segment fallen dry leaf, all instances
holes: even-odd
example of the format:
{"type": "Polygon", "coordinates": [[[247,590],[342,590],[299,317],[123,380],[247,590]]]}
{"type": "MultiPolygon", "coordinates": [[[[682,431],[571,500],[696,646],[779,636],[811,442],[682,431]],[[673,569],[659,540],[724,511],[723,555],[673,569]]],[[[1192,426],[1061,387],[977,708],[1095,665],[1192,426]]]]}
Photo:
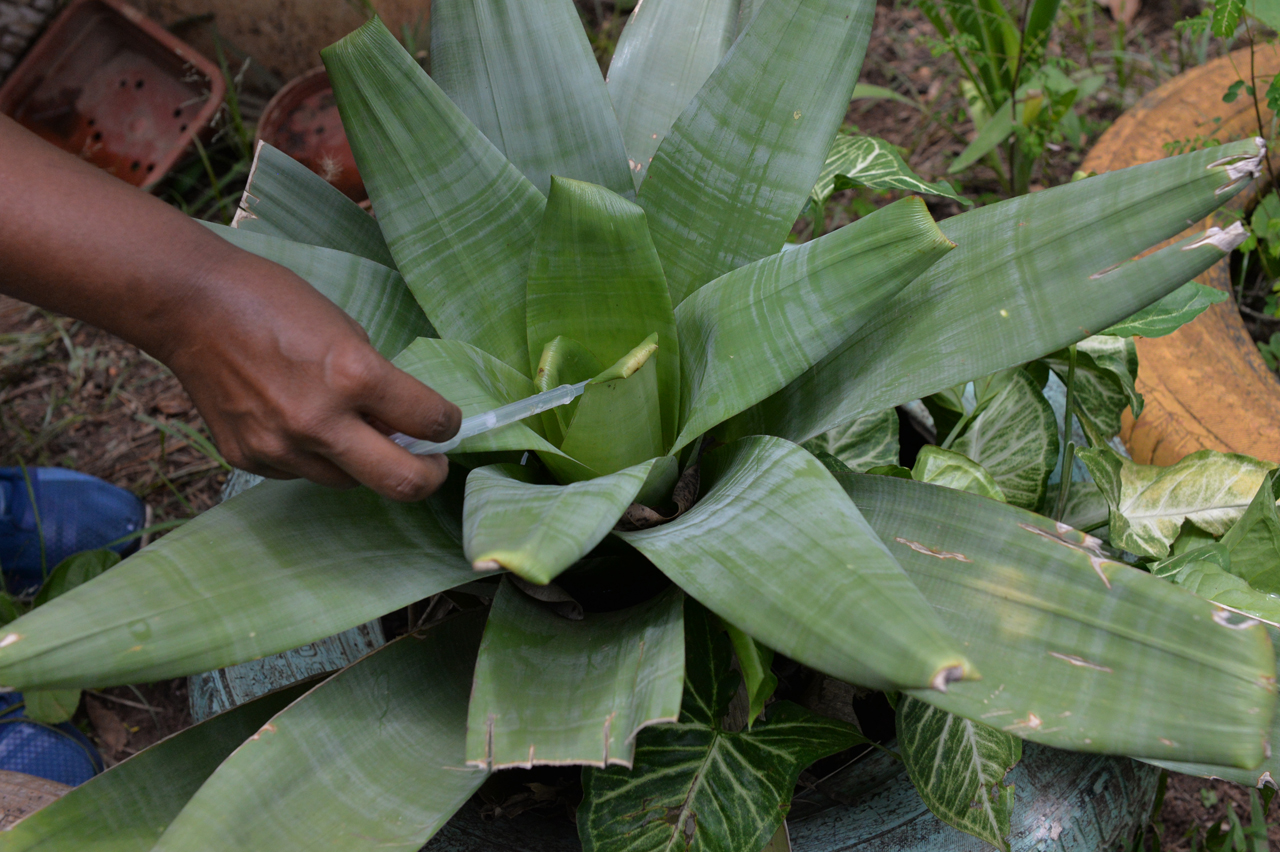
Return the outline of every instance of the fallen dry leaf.
{"type": "Polygon", "coordinates": [[[127,727],[119,717],[111,710],[92,698],[86,697],[85,703],[86,711],[98,737],[107,750],[114,754],[121,751],[128,744],[130,733],[127,727]]]}

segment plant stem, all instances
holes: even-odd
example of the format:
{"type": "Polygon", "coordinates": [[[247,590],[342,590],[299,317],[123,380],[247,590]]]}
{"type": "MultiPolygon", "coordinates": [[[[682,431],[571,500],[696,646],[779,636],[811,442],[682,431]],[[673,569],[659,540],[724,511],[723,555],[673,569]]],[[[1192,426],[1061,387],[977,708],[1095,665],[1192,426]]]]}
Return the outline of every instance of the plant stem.
{"type": "Polygon", "coordinates": [[[47,557],[41,519],[31,478],[25,463],[19,460],[19,465],[23,475],[25,485],[33,514],[39,546],[42,578],[47,580],[48,572],[47,557]]]}
{"type": "Polygon", "coordinates": [[[971,418],[971,414],[965,412],[957,422],[941,445],[941,449],[949,449],[967,425],[971,418]]]}
{"type": "Polygon", "coordinates": [[[1066,510],[1072,476],[1072,469],[1074,462],[1074,441],[1072,440],[1074,408],[1074,386],[1077,357],[1077,346],[1073,343],[1068,349],[1069,364],[1066,388],[1066,401],[1064,417],[1064,444],[1062,458],[1062,468],[1058,500],[1053,518],[1061,522],[1066,510]]]}
{"type": "Polygon", "coordinates": [[[812,230],[810,239],[816,239],[824,234],[825,228],[825,221],[826,201],[825,199],[820,203],[815,205],[815,210],[812,230]]]}

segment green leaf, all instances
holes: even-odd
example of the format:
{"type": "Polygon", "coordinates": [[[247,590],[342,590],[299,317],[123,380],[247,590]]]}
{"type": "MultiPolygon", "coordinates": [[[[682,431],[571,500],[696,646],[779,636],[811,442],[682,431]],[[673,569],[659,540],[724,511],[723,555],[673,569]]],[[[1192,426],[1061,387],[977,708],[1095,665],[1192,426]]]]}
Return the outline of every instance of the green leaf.
{"type": "Polygon", "coordinates": [[[870,32],[874,4],[866,0],[797,0],[762,4],[723,62],[718,65],[659,146],[638,194],[676,306],[701,285],[733,269],[779,251],[803,207],[848,106],[870,32]]]}
{"type": "Polygon", "coordinates": [[[65,852],[82,849],[97,852],[149,852],[171,821],[224,759],[262,726],[268,719],[306,691],[310,683],[274,691],[177,733],[71,790],[4,832],[6,852],[65,852]]]}
{"type": "Polygon", "coordinates": [[[322,683],[276,715],[222,763],[178,815],[155,847],[155,852],[179,852],[208,849],[211,837],[226,848],[280,852],[309,852],[322,848],[370,848],[417,851],[479,787],[488,773],[463,767],[468,691],[485,613],[474,611],[460,614],[419,633],[407,635],[377,650],[322,683]]]}
{"type": "Polygon", "coordinates": [[[1144,572],[1105,558],[1097,540],[1022,509],[948,489],[888,477],[847,474],[837,477],[982,673],[984,679],[950,684],[946,693],[919,690],[910,694],[943,710],[1027,739],[1064,749],[1252,766],[1261,759],[1274,708],[1274,654],[1261,625],[1236,630],[1215,620],[1216,607],[1144,572]]]}
{"type": "Polygon", "coordinates": [[[753,436],[706,454],[701,463],[702,496],[692,509],[671,522],[640,532],[617,533],[653,561],[664,573],[713,612],[780,653],[836,678],[877,688],[944,685],[947,678],[974,673],[957,646],[939,626],[939,621],[827,470],[814,457],[797,446],[775,438],[753,436]]]}
{"type": "Polygon", "coordinates": [[[920,109],[920,105],[915,101],[889,88],[863,83],[857,83],[854,88],[851,100],[867,99],[890,100],[920,109]]]}
{"type": "Polygon", "coordinates": [[[771,670],[774,652],[757,642],[740,629],[724,622],[724,627],[734,649],[747,691],[748,702],[747,727],[749,731],[753,724],[763,711],[766,701],[772,696],[778,685],[778,679],[771,670]]]}
{"type": "Polygon", "coordinates": [[[1006,501],[1005,496],[991,474],[980,465],[961,454],[930,445],[921,448],[912,472],[912,478],[918,481],[969,492],[1002,502],[1006,501]]]}
{"type": "Polygon", "coordinates": [[[1268,472],[1243,515],[1222,538],[1221,544],[1230,553],[1231,571],[1248,582],[1251,587],[1270,594],[1280,594],[1280,518],[1277,514],[1275,472],[1268,472]]]}
{"type": "MultiPolygon", "coordinates": [[[[1070,488],[1067,505],[1061,519],[1063,523],[1075,529],[1087,531],[1104,525],[1108,522],[1109,510],[1106,500],[1094,482],[1073,481],[1070,488]]],[[[1059,482],[1047,486],[1043,506],[1055,506],[1061,486],[1059,482]]]]}
{"type": "Polygon", "coordinates": [[[895,721],[898,740],[909,777],[926,804],[935,816],[960,830],[986,841],[1004,852],[1009,852],[1010,821],[1014,805],[1014,785],[1004,783],[1005,776],[1021,758],[1022,748],[1018,738],[985,725],[953,715],[909,696],[903,696],[897,705],[895,721]]]}
{"type": "Polygon", "coordinates": [[[1228,38],[1233,37],[1240,18],[1245,8],[1245,0],[1214,0],[1212,21],[1211,28],[1214,35],[1221,38],[1228,38]]]}
{"type": "Polygon", "coordinates": [[[817,206],[824,204],[835,191],[858,187],[866,187],[876,190],[896,190],[943,196],[962,202],[966,206],[972,206],[972,202],[956,194],[953,188],[945,181],[930,183],[921,179],[908,167],[894,146],[878,137],[838,134],[829,152],[821,173],[809,196],[817,206]]]}
{"type": "MultiPolygon", "coordinates": [[[[468,475],[463,513],[463,540],[467,557],[478,570],[506,569],[531,582],[545,585],[592,549],[610,530],[637,496],[659,460],[653,459],[610,475],[567,485],[538,484],[527,467],[507,464],[477,468],[468,475]]],[[[663,469],[675,464],[671,457],[664,457],[663,469]]]]}
{"type": "MultiPolygon", "coordinates": [[[[660,350],[629,377],[588,383],[566,432],[560,449],[596,475],[608,474],[666,454],[661,420],[656,362],[661,356],[660,350]]],[[[558,459],[544,455],[544,460],[562,482],[584,478],[560,464],[558,459]]]]}
{"type": "Polygon", "coordinates": [[[636,186],[640,187],[655,151],[676,120],[729,49],[738,32],[739,0],[644,0],[627,20],[608,68],[607,87],[622,134],[636,186]]]}
{"type": "Polygon", "coordinates": [[[55,725],[70,720],[77,710],[81,696],[81,690],[77,689],[64,690],[38,691],[33,690],[24,692],[25,715],[29,718],[48,725],[55,725]]]}
{"type": "Polygon", "coordinates": [[[314,246],[236,228],[229,228],[209,223],[202,223],[235,246],[285,266],[301,277],[360,324],[369,335],[371,344],[385,357],[392,358],[418,337],[437,337],[436,333],[411,294],[404,280],[396,270],[359,256],[332,249],[314,246]]]}
{"type": "MultiPolygon", "coordinates": [[[[600,364],[583,345],[568,337],[559,336],[546,343],[534,375],[534,385],[540,393],[565,384],[573,384],[591,379],[601,372],[600,364]]],[[[542,414],[545,431],[554,443],[563,441],[563,434],[577,408],[578,399],[566,405],[558,406],[542,414]]]]}
{"type": "Polygon", "coordinates": [[[728,273],[690,296],[676,311],[686,376],[682,387],[681,428],[674,452],[712,427],[784,387],[851,336],[875,315],[876,309],[954,247],[938,230],[921,199],[909,197],[792,251],[781,252],[728,273]]]}
{"type": "Polygon", "coordinates": [[[807,441],[802,445],[811,452],[820,451],[829,453],[854,472],[865,472],[871,468],[897,464],[899,460],[899,422],[896,410],[892,408],[862,417],[807,441]]]}
{"type": "Polygon", "coordinates": [[[302,481],[263,483],[198,516],[104,574],[9,624],[0,643],[0,684],[25,690],[110,685],[151,681],[202,672],[290,649],[345,630],[415,601],[474,579],[474,573],[462,552],[460,518],[454,514],[461,483],[447,485],[425,502],[406,504],[387,500],[364,488],[341,492],[302,481]]]}
{"type": "Polygon", "coordinates": [[[38,607],[103,573],[121,561],[121,555],[111,550],[103,548],[75,553],[62,560],[50,573],[34,599],[33,606],[38,607]]]}
{"type": "Polygon", "coordinates": [[[684,654],[683,597],[676,588],[638,606],[615,612],[586,614],[581,621],[567,621],[504,581],[496,595],[477,663],[467,724],[466,763],[496,769],[547,764],[632,765],[636,732],[650,724],[677,719],[681,702],[684,654]]]}
{"type": "Polygon", "coordinates": [[[768,719],[746,732],[725,731],[719,724],[737,683],[737,675],[729,669],[729,642],[700,608],[690,606],[685,618],[687,663],[685,692],[679,723],[648,727],[637,736],[634,768],[583,769],[584,800],[578,811],[579,835],[585,852],[665,852],[676,849],[716,852],[763,849],[785,818],[799,773],[814,760],[866,741],[853,726],[819,716],[786,700],[771,706],[768,719]]]}
{"type": "MultiPolygon", "coordinates": [[[[500,406],[526,398],[536,392],[534,385],[525,375],[478,348],[459,341],[418,339],[392,361],[396,366],[424,382],[429,382],[436,391],[459,407],[464,417],[484,413],[500,406]]],[[[511,450],[530,450],[539,452],[543,458],[555,458],[559,465],[582,479],[595,474],[567,457],[534,430],[541,429],[541,420],[532,417],[463,441],[456,450],[460,453],[475,453],[511,450]]]]}
{"type": "Polygon", "coordinates": [[[1244,514],[1269,471],[1277,466],[1242,455],[1203,450],[1191,454],[1169,467],[1138,464],[1120,456],[1107,446],[1101,444],[1092,448],[1078,450],[1077,454],[1097,483],[1110,507],[1110,536],[1113,544],[1140,555],[1155,559],[1165,558],[1184,521],[1189,521],[1212,535],[1222,535],[1244,514]]]}
{"type": "Polygon", "coordinates": [[[944,220],[939,228],[959,246],[882,307],[876,318],[797,380],[720,431],[725,436],[765,433],[801,441],[865,414],[920,398],[979,376],[1031,361],[1130,315],[1186,282],[1225,255],[1215,246],[1188,239],[1132,263],[1123,262],[1203,217],[1247,182],[1227,175],[1224,163],[1236,163],[1257,153],[1256,143],[1246,140],[1107,174],[994,204],[944,220]]]}
{"type": "Polygon", "coordinates": [[[264,142],[259,142],[240,206],[232,226],[236,229],[323,247],[361,256],[384,266],[394,268],[395,264],[375,219],[330,183],[293,158],[264,142]]]}
{"type": "MultiPolygon", "coordinates": [[[[1013,116],[1013,98],[1008,98],[996,109],[978,131],[975,136],[950,165],[947,170],[947,174],[956,174],[968,168],[988,154],[1015,132],[1016,123],[1013,116]]],[[[1024,86],[1019,88],[1019,97],[1024,97],[1031,86],[1024,86]]],[[[1019,109],[1020,116],[1024,111],[1019,109]]]]}
{"type": "Polygon", "coordinates": [[[1025,370],[1016,370],[993,398],[952,446],[953,450],[968,457],[988,471],[1008,503],[1033,510],[1042,506],[1049,477],[1056,464],[1059,450],[1058,426],[1052,407],[1042,394],[1038,385],[1025,370]]]}
{"type": "Polygon", "coordinates": [[[1190,281],[1159,300],[1124,320],[1104,330],[1101,334],[1122,337],[1139,336],[1153,338],[1167,335],[1193,320],[1211,306],[1227,300],[1227,294],[1222,290],[1194,281],[1190,281]]]}
{"type": "Polygon", "coordinates": [[[580,343],[600,364],[611,364],[626,355],[636,342],[656,331],[658,335],[657,372],[664,445],[669,447],[676,437],[680,387],[680,351],[675,320],[662,266],[650,238],[643,209],[606,189],[578,181],[554,178],[532,258],[527,290],[527,335],[532,371],[537,371],[545,345],[561,335],[580,343]]]}
{"type": "Polygon", "coordinates": [[[525,332],[525,287],[530,253],[545,203],[544,197],[470,122],[376,18],[322,52],[345,128],[388,247],[409,287],[441,336],[474,344],[522,371],[529,361],[525,332]]]}
{"type": "MultiPolygon", "coordinates": [[[[1167,576],[1171,581],[1204,599],[1220,605],[1225,609],[1261,620],[1275,627],[1280,627],[1280,596],[1258,590],[1232,572],[1233,561],[1229,550],[1220,543],[1208,547],[1198,548],[1173,559],[1160,563],[1160,576],[1167,576]]],[[[1229,623],[1242,623],[1242,618],[1225,619],[1229,623]]]]}
{"type": "MultiPolygon", "coordinates": [[[[1130,407],[1135,417],[1141,413],[1143,406],[1143,396],[1137,392],[1135,384],[1138,368],[1136,348],[1132,338],[1098,335],[1081,340],[1077,346],[1074,394],[1083,414],[1102,437],[1109,438],[1117,434],[1121,427],[1121,413],[1126,406],[1130,407]]],[[[1069,355],[1067,350],[1060,350],[1043,359],[1065,384],[1069,375],[1069,355]]]]}
{"type": "Polygon", "coordinates": [[[623,194],[635,193],[623,141],[606,86],[572,0],[524,0],[514,3],[491,0],[436,0],[431,9],[431,77],[472,122],[545,195],[554,175],[587,181],[623,194]]]}

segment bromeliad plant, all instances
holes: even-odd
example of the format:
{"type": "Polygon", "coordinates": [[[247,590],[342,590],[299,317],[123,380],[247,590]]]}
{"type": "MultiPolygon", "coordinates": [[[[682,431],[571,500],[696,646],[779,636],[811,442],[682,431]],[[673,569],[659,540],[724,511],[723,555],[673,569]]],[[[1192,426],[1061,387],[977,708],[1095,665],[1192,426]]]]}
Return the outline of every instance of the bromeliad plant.
{"type": "MultiPolygon", "coordinates": [[[[418,848],[498,769],[556,763],[588,766],[578,822],[585,849],[760,849],[782,822],[797,773],[813,758],[859,741],[856,730],[780,700],[744,732],[723,720],[733,688],[722,625],[739,659],[754,718],[770,689],[768,660],[775,651],[833,678],[905,694],[899,708],[917,754],[981,723],[1058,747],[1246,767],[1262,761],[1274,705],[1274,655],[1263,628],[1107,556],[1092,539],[1025,510],[936,485],[831,471],[799,444],[860,417],[1053,352],[1154,302],[1223,256],[1228,239],[1216,232],[1129,259],[1202,218],[1255,175],[1261,151],[1250,140],[1072,184],[933,223],[921,201],[909,198],[793,250],[782,245],[818,179],[849,101],[872,22],[869,0],[644,0],[624,32],[607,81],[601,80],[570,0],[436,0],[430,78],[375,20],[324,53],[377,222],[277,151],[260,150],[238,225],[220,234],[296,270],[362,323],[379,349],[473,415],[564,382],[592,380],[575,405],[462,442],[447,486],[414,506],[300,483],[261,483],[96,578],[9,625],[0,638],[0,684],[26,690],[151,681],[238,663],[307,643],[446,591],[465,612],[387,645],[314,688],[270,695],[195,727],[88,783],[10,834],[11,848],[40,848],[199,849],[212,837],[240,849],[418,848]]],[[[998,812],[987,764],[947,790],[955,822],[998,812]]]]}

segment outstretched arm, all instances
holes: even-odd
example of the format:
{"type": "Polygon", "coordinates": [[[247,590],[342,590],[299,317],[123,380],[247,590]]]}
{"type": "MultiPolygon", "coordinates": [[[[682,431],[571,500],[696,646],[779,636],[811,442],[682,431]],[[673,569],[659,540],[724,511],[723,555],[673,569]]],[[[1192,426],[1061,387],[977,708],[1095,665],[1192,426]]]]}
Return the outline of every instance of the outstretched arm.
{"type": "Polygon", "coordinates": [[[298,276],[281,266],[238,249],[168,205],[47,144],[6,117],[0,115],[0,292],[94,324],[144,349],[170,367],[192,397],[225,458],[237,467],[272,478],[304,477],[326,485],[347,486],[360,482],[395,500],[419,500],[433,492],[448,474],[444,456],[416,457],[399,448],[368,423],[372,419],[414,437],[443,442],[457,432],[459,409],[390,363],[374,350],[360,326],[298,276]]]}

